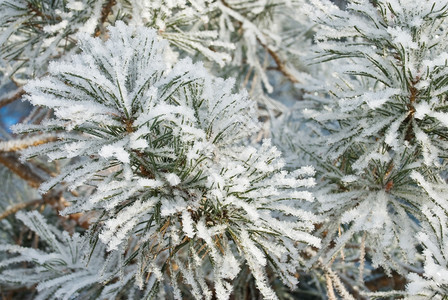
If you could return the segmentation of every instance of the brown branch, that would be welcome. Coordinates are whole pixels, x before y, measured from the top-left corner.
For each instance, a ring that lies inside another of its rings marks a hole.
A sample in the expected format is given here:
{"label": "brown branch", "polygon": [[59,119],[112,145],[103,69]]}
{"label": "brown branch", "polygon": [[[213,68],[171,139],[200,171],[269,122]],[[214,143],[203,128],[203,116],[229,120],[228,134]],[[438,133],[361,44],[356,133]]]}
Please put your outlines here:
{"label": "brown branch", "polygon": [[12,153],[0,153],[0,164],[2,164],[15,174],[26,181],[28,185],[34,188],[38,188],[45,180],[33,170],[30,164],[21,162],[16,154]]}
{"label": "brown branch", "polygon": [[24,88],[20,88],[16,93],[11,96],[0,99],[0,108],[1,108],[21,98],[25,93],[26,92],[22,89]]}
{"label": "brown branch", "polygon": [[263,43],[258,39],[257,38],[258,41],[269,54],[273,59],[277,65],[275,69],[282,73],[287,79],[293,83],[300,83],[300,82],[292,73],[288,68],[285,62],[281,59],[279,55],[267,45]]}
{"label": "brown branch", "polygon": [[53,20],[53,19],[57,21],[61,21],[62,20],[61,17],[58,17],[54,18],[53,16],[45,14],[37,7],[36,8],[33,4],[29,3],[27,6],[29,10],[37,16],[40,17],[45,20]]}
{"label": "brown branch", "polygon": [[[116,4],[116,0],[109,0],[103,7],[101,13],[100,24],[98,25],[102,25],[105,23],[108,17],[111,12],[114,5]],[[98,37],[101,33],[101,27],[99,26],[98,27],[95,32],[95,36]]]}
{"label": "brown branch", "polygon": [[13,214],[14,214],[20,210],[21,210],[28,207],[33,206],[38,204],[43,203],[43,199],[37,199],[35,200],[34,200],[27,202],[20,203],[14,206],[9,208],[2,213],[0,215],[0,220],[4,219]]}
{"label": "brown branch", "polygon": [[[50,205],[55,209],[59,210],[65,208],[67,204],[62,196],[62,191],[58,190],[53,190],[43,195],[42,194],[42,198],[28,201],[26,202],[19,203],[7,209],[2,213],[0,215],[0,220],[5,218],[16,213],[21,210],[32,206],[42,204],[46,204]],[[74,214],[77,216],[74,218],[69,217],[70,219],[74,219],[76,221],[83,227],[83,223],[79,222],[80,216],[79,214]]]}
{"label": "brown branch", "polygon": [[108,16],[112,10],[112,8],[116,3],[116,1],[114,0],[109,0],[105,6],[103,7],[101,19],[101,23],[105,23],[105,20],[106,22]]}
{"label": "brown branch", "polygon": [[42,135],[38,135],[36,136],[30,137],[28,138],[9,141],[4,142],[0,142],[0,153],[3,152],[14,152],[22,150],[31,147],[33,147],[51,142],[58,140],[58,138],[54,136]]}

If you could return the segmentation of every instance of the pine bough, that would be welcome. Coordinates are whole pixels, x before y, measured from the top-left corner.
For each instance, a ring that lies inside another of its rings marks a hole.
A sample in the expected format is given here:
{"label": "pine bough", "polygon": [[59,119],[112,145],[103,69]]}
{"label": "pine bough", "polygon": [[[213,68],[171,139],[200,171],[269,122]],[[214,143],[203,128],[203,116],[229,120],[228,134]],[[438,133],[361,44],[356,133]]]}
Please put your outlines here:
{"label": "pine bough", "polygon": [[[446,242],[444,238],[448,205],[445,192],[448,113],[446,103],[447,79],[446,24],[448,5],[447,1],[422,1],[416,2],[393,0],[374,1],[364,0],[349,1],[344,11],[328,1],[317,0],[307,6],[310,16],[322,26],[316,33],[317,49],[313,59],[329,68],[332,74],[322,72],[323,80],[310,82],[307,95],[287,121],[293,131],[299,128],[301,137],[297,140],[292,133],[277,133],[282,137],[278,143],[290,143],[296,154],[296,164],[310,163],[317,166],[316,206],[314,211],[319,211],[331,220],[321,226],[322,247],[310,262],[346,269],[345,255],[359,257],[363,261],[358,268],[350,268],[360,278],[356,284],[361,287],[367,274],[363,264],[367,248],[370,262],[374,268],[381,266],[391,275],[393,270],[407,277],[411,269],[409,292],[439,299],[446,297],[446,284],[443,273],[446,268]],[[425,265],[422,278],[416,275],[419,257],[416,250],[420,244],[424,247]],[[376,297],[393,297],[397,294],[391,293]],[[344,291],[338,290],[339,294],[344,298]]]}
{"label": "pine bough", "polygon": [[[38,290],[48,292],[44,287],[51,286],[58,290],[51,297],[69,297],[79,290],[53,286],[53,281],[62,282],[63,278],[104,284],[102,295],[110,299],[132,280],[143,291],[137,294],[144,297],[159,292],[160,282],[169,281],[175,299],[183,297],[177,282],[183,282],[190,286],[193,297],[227,299],[232,291],[231,281],[237,276],[242,264],[248,265],[263,296],[269,300],[277,297],[269,286],[265,268],[272,268],[291,289],[297,282],[295,275],[299,266],[297,244],[304,243],[318,247],[321,240],[309,234],[318,218],[311,213],[300,208],[300,202],[314,200],[306,188],[314,185],[312,168],[303,168],[290,173],[284,171],[280,154],[267,139],[259,148],[244,145],[246,138],[258,129],[253,103],[244,93],[232,94],[233,81],[212,77],[201,65],[184,58],[170,68],[164,57],[167,44],[151,29],[128,26],[118,21],[116,27],[110,27],[107,42],[86,35],[80,38],[81,53],[73,56],[70,62],[51,62],[48,77],[31,81],[25,88],[31,103],[53,109],[55,117],[39,125],[15,125],[16,132],[52,132],[57,137],[55,141],[23,150],[23,158],[46,154],[50,160],[74,159],[59,175],[39,187],[42,194],[61,182],[83,196],[71,199],[72,203],[61,214],[95,211],[98,217],[88,234],[92,249],[96,253],[100,244],[107,248],[102,255],[91,256],[86,269],[67,266],[68,257],[63,259],[64,268],[71,270],[58,280],[53,277],[65,271],[52,269],[51,277],[39,283]],[[46,259],[35,252],[28,260],[36,265],[31,276],[39,277],[41,272],[49,272]],[[93,280],[92,270],[105,261],[109,262],[119,257],[117,274],[107,270]],[[20,217],[27,225],[32,218],[39,218],[40,223],[31,228],[40,234],[53,230],[36,213]],[[21,255],[10,259],[7,264],[24,260],[31,249],[3,248]],[[45,241],[57,252],[44,255],[56,256],[64,249],[53,239]],[[113,276],[121,277],[112,290],[108,283]],[[85,238],[76,238],[65,243],[85,242]],[[5,273],[3,278],[7,281],[13,276]],[[208,284],[211,280],[214,284],[213,293]],[[68,233],[57,233],[67,238]]]}

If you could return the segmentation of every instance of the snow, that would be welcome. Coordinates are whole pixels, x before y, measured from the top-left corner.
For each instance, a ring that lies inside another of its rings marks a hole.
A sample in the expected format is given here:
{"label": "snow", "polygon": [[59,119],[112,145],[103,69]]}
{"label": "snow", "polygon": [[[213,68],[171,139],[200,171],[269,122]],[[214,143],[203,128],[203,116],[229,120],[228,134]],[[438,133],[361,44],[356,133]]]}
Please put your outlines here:
{"label": "snow", "polygon": [[179,184],[181,181],[181,180],[176,174],[172,173],[167,173],[169,174],[165,174],[165,177],[168,182],[171,186],[175,186]]}
{"label": "snow", "polygon": [[122,146],[116,145],[106,145],[101,148],[101,149],[98,154],[104,158],[116,157],[117,159],[123,163],[130,163],[130,158],[129,154]]}
{"label": "snow", "polygon": [[84,3],[81,1],[69,0],[66,5],[67,8],[76,11],[82,11],[85,7],[84,8]]}
{"label": "snow", "polygon": [[61,31],[67,27],[68,25],[68,21],[66,20],[62,20],[62,21],[54,25],[45,25],[43,28],[44,31],[48,33],[54,33],[60,31]]}
{"label": "snow", "polygon": [[193,238],[195,235],[195,231],[193,227],[193,221],[190,214],[187,210],[184,210],[182,213],[182,218],[183,230],[189,238]]}

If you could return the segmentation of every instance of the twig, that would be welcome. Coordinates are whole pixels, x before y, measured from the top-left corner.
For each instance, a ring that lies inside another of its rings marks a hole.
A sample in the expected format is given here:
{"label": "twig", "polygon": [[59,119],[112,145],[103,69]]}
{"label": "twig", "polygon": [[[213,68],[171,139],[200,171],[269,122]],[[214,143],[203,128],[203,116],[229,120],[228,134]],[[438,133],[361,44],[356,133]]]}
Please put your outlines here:
{"label": "twig", "polygon": [[321,268],[325,275],[326,280],[327,288],[331,288],[331,291],[328,293],[332,293],[334,295],[328,294],[328,297],[335,297],[334,294],[334,288],[344,300],[355,300],[355,299],[347,290],[338,275],[332,270],[330,266],[327,266],[323,264],[322,259],[319,259],[317,266]]}
{"label": "twig", "polygon": [[108,16],[112,10],[112,8],[116,3],[116,1],[114,0],[109,0],[105,6],[104,6],[101,15],[102,13],[101,19],[101,23],[105,23],[105,20],[106,22]]}
{"label": "twig", "polygon": [[[100,25],[103,25],[106,21],[108,17],[111,12],[113,7],[116,3],[116,0],[109,0],[103,7],[101,12]],[[101,34],[101,30],[99,26],[95,32],[95,36],[97,37]]]}
{"label": "twig", "polygon": [[[341,259],[344,261],[345,260],[344,247],[342,247],[341,250]],[[338,236],[341,237],[342,233],[340,224],[338,227]]]}
{"label": "twig", "polygon": [[30,186],[34,188],[38,188],[44,181],[42,177],[34,172],[29,164],[20,162],[20,161],[17,155],[13,153],[0,153],[0,164],[2,164],[10,170],[21,178],[25,180]]}
{"label": "twig", "polygon": [[327,272],[326,274],[325,272],[325,277],[327,289],[327,295],[329,299],[330,300],[335,300],[337,299],[334,292],[334,289],[331,278],[330,277]]}
{"label": "twig", "polygon": [[10,96],[10,94],[7,94],[6,97],[0,99],[0,108],[1,108],[21,98],[25,93],[26,92],[22,89],[24,88],[19,88],[15,93]]}
{"label": "twig", "polygon": [[361,285],[364,281],[364,275],[365,261],[366,249],[365,245],[366,241],[366,232],[364,232],[361,243],[360,248],[360,255],[359,272],[359,276],[358,281]]}
{"label": "twig", "polygon": [[334,286],[343,299],[348,300],[355,300],[354,298],[347,290],[337,274],[330,268],[325,267],[324,269],[326,276],[328,273],[328,275],[332,282]]}
{"label": "twig", "polygon": [[33,200],[26,202],[19,203],[7,209],[2,213],[0,215],[0,220],[1,220],[13,214],[14,214],[20,210],[39,204],[49,204],[55,207],[54,205],[62,199],[62,192],[60,191],[52,191],[48,193],[43,195],[42,194],[42,198]]}
{"label": "twig", "polygon": [[282,73],[287,79],[293,83],[300,83],[300,81],[294,76],[280,57],[274,50],[267,45],[262,42],[258,39],[257,39],[259,43],[263,46],[275,62],[277,66],[275,69]]}
{"label": "twig", "polygon": [[[275,51],[270,48],[267,44],[263,42],[257,37],[257,41],[266,49],[269,54],[274,60],[277,66],[276,70],[280,71],[287,79],[293,83],[300,83],[300,82],[288,69],[286,65]],[[233,10],[233,9],[225,0],[221,0],[221,3],[226,7],[231,10]],[[243,28],[242,25],[243,25],[241,21],[237,21],[239,22],[241,30]]]}
{"label": "twig", "polygon": [[25,149],[32,146],[36,146],[58,140],[56,139],[58,138],[53,135],[47,134],[41,134],[43,135],[38,135],[30,137],[23,139],[19,139],[2,142],[0,140],[0,152],[13,152]]}
{"label": "twig", "polygon": [[14,214],[20,210],[38,204],[43,203],[43,199],[37,199],[27,202],[19,203],[14,206],[9,208],[6,210],[1,214],[0,215],[0,220],[4,219],[13,214]]}

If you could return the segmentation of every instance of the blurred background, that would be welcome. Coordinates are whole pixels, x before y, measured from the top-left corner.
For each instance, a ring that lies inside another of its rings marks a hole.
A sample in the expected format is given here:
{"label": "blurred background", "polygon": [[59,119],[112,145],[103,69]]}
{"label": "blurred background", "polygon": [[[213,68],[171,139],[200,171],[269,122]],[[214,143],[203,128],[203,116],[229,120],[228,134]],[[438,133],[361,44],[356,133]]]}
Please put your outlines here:
{"label": "blurred background", "polygon": [[[0,101],[0,137],[3,137],[3,139],[6,139],[6,135],[10,132],[10,126],[17,123],[28,115],[32,108],[30,104],[26,101],[21,101],[20,99],[6,105],[2,105]],[[15,89],[15,85],[12,83],[0,90],[0,99],[6,94],[11,91]]]}

